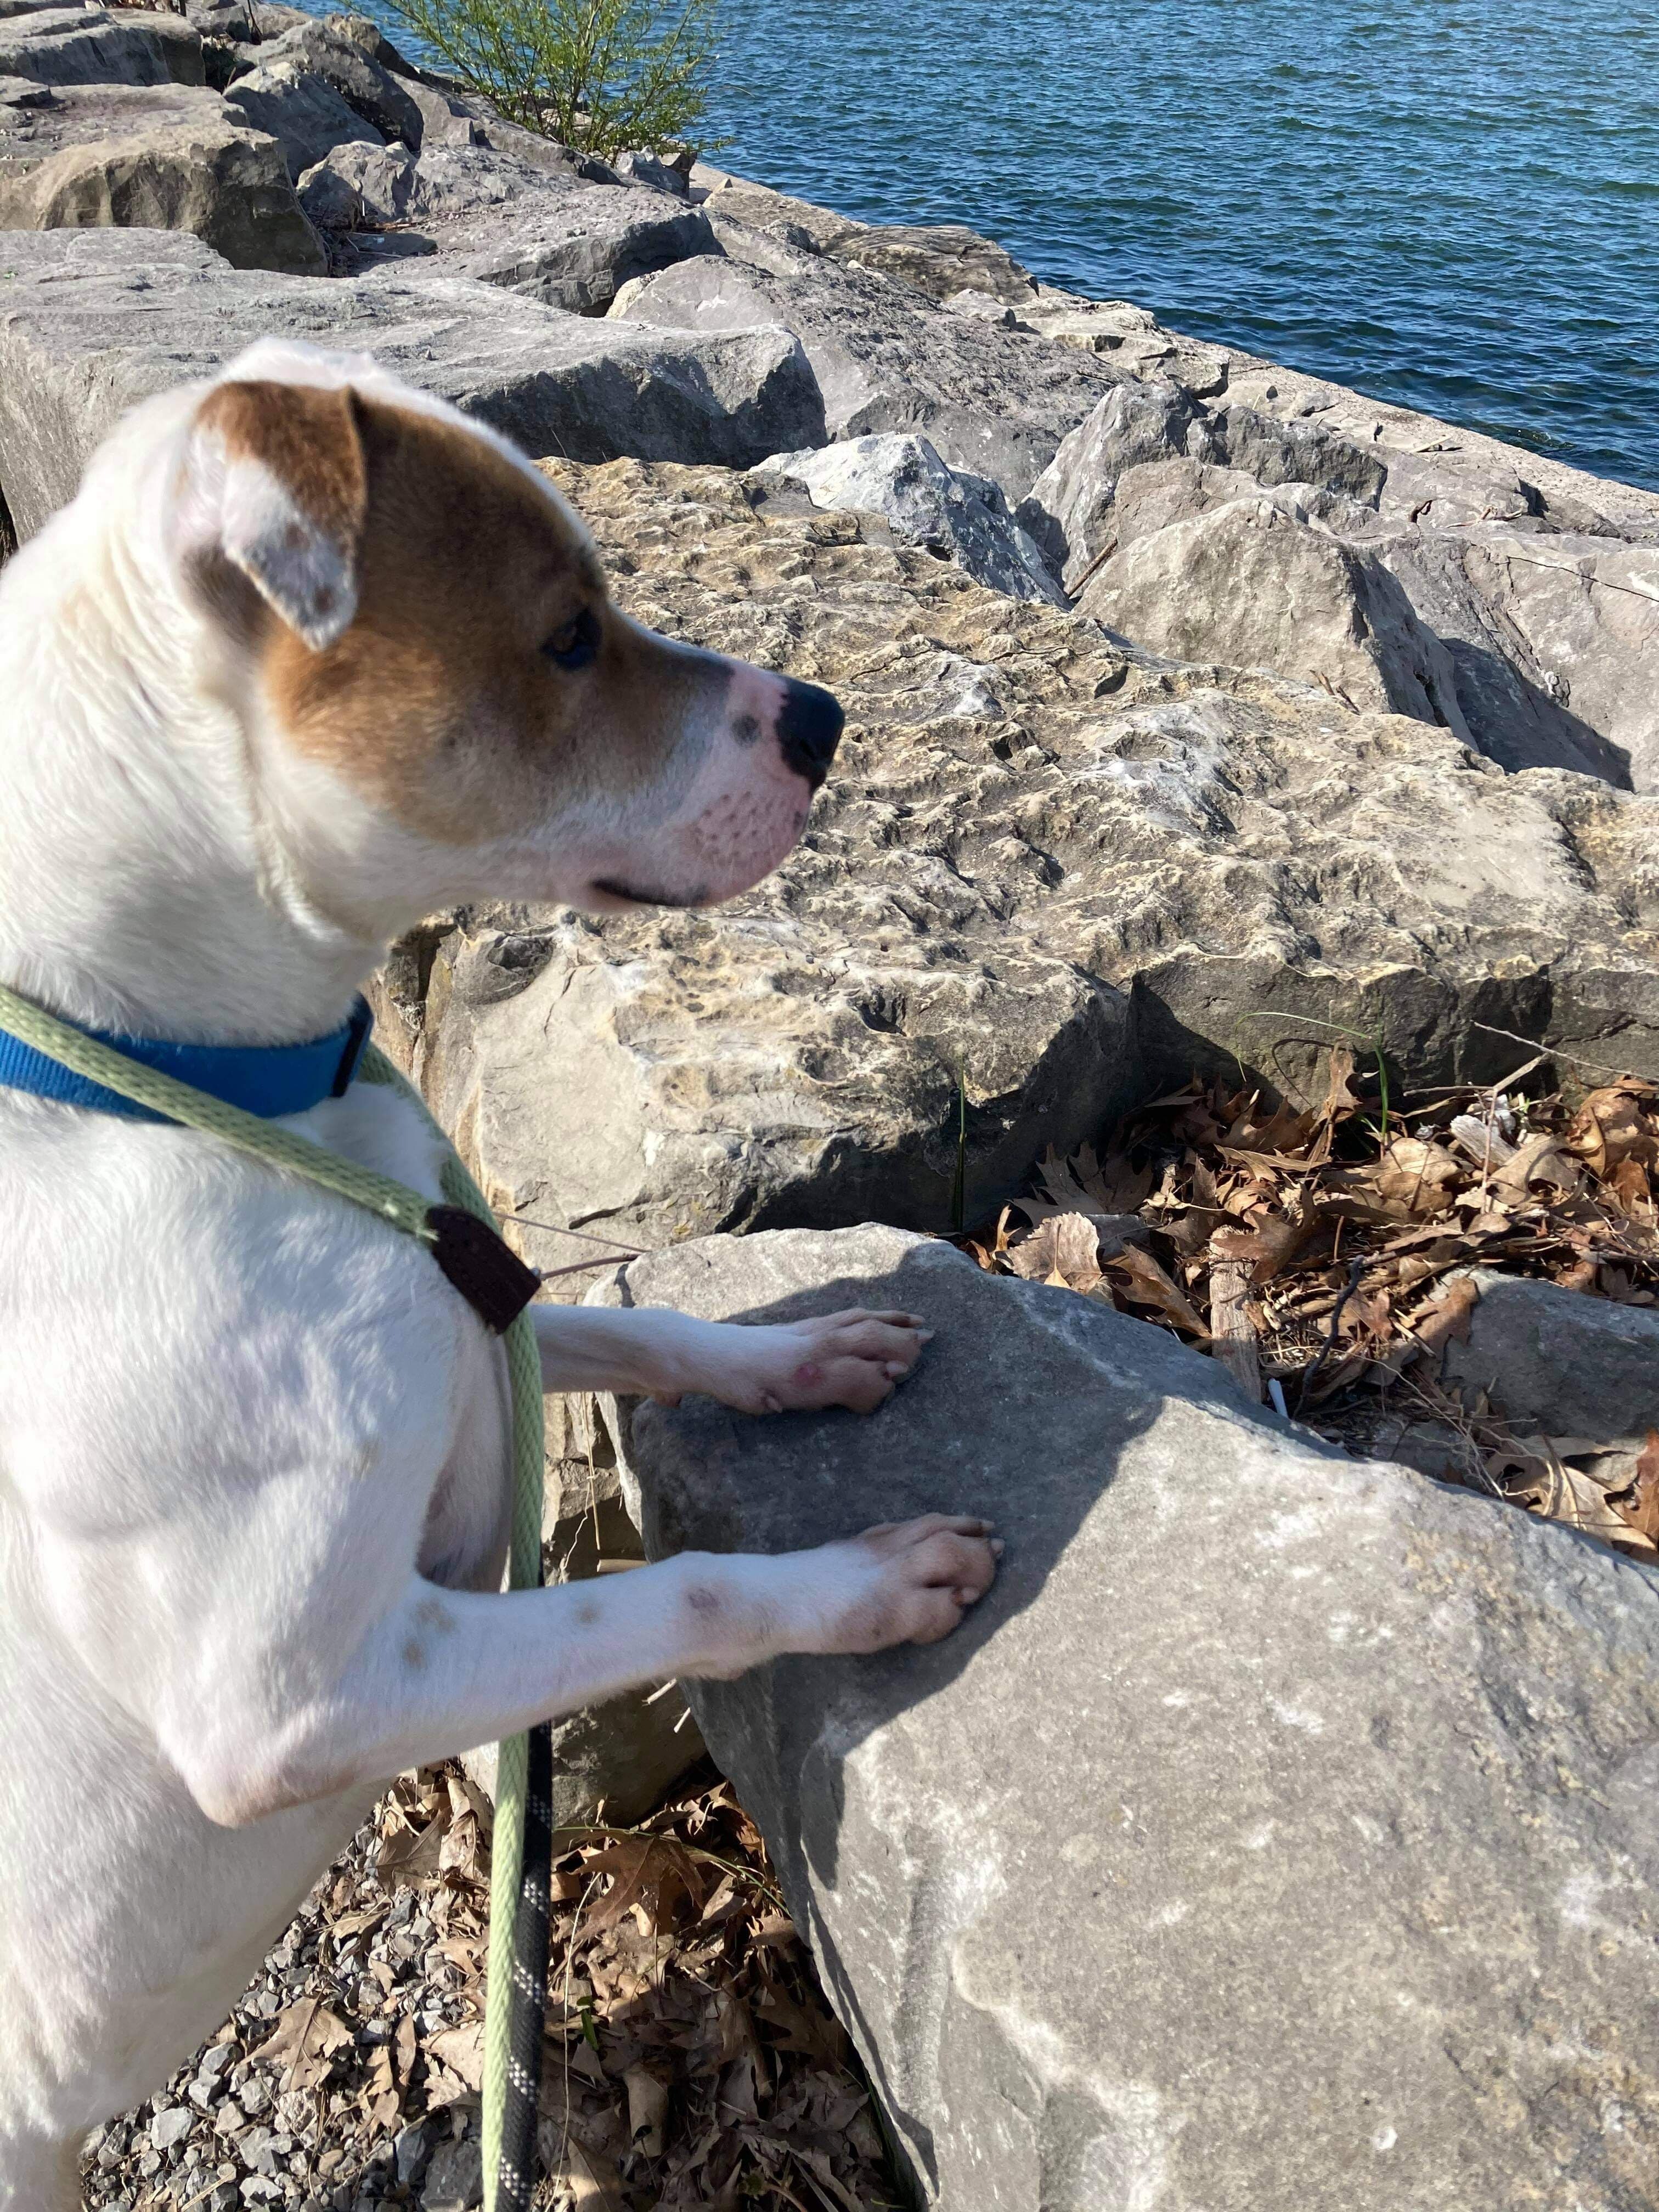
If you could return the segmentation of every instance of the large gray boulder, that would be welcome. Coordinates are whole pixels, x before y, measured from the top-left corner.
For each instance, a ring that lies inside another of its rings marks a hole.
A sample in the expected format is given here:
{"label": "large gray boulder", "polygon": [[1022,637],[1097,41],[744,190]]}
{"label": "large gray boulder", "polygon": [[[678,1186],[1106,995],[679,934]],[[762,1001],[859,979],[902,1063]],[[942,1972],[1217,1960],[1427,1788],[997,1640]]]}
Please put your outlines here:
{"label": "large gray boulder", "polygon": [[0,79],[0,178],[13,179],[68,148],[184,126],[222,130],[228,119],[218,94],[203,86],[96,84],[52,87],[21,79]]}
{"label": "large gray boulder", "polygon": [[1387,569],[1268,497],[1244,498],[1134,540],[1107,561],[1081,594],[1080,609],[1142,647],[1179,659],[1260,667],[1328,688],[1355,708],[1404,714],[1441,725],[1467,742],[1450,659],[1437,637],[1418,620],[1405,593]]}
{"label": "large gray boulder", "polygon": [[1468,1336],[1448,1343],[1443,1357],[1446,1375],[1455,1384],[1487,1394],[1516,1430],[1611,1443],[1641,1437],[1659,1425],[1659,1312],[1559,1287],[1555,1284],[1477,1269],[1471,1272],[1480,1298],[1470,1315]]}
{"label": "large gray boulder", "polygon": [[1166,379],[1117,381],[1060,445],[1018,510],[1018,517],[1072,591],[1076,591],[1115,540],[1113,512],[1119,481],[1127,472],[1144,464],[1168,461],[1186,453],[1190,442],[1202,443],[1198,407],[1188,391]]}
{"label": "large gray boulder", "polygon": [[323,245],[299,206],[280,149],[274,140],[220,123],[200,127],[185,124],[67,148],[20,175],[9,175],[0,164],[0,229],[55,229],[109,226],[186,231],[201,238],[233,266],[319,277],[327,272]]}
{"label": "large gray boulder", "polygon": [[0,487],[21,538],[72,495],[87,458],[129,404],[187,377],[209,374],[257,338],[274,335],[375,352],[390,368],[513,436],[532,453],[567,453],[599,461],[633,447],[648,458],[700,458],[744,465],[781,448],[823,441],[823,421],[815,385],[793,338],[777,328],[700,337],[645,330],[562,313],[491,286],[459,281],[407,285],[376,279],[327,283],[228,270],[215,258],[156,276],[155,233],[115,233],[125,248],[91,263],[65,250],[66,233],[0,241],[0,269],[14,275],[0,289]]}
{"label": "large gray boulder", "polygon": [[838,439],[887,432],[924,434],[950,466],[994,479],[1012,502],[1023,497],[1063,439],[1119,377],[1099,359],[945,311],[904,283],[815,254],[793,254],[794,273],[780,274],[729,258],[688,260],[649,279],[619,304],[618,314],[630,321],[704,331],[780,323],[798,336],[822,389],[830,434]]}
{"label": "large gray boulder", "polygon": [[[587,520],[627,611],[672,634],[830,685],[846,707],[849,730],[799,852],[767,883],[720,912],[611,919],[483,907],[433,921],[383,1000],[383,1024],[501,1208],[558,1224],[601,1223],[638,1247],[712,1229],[885,1218],[934,1230],[949,1225],[960,1152],[967,1220],[1019,1192],[1047,1144],[1073,1151],[1118,1115],[1206,1070],[1324,1095],[1329,1024],[1382,1042],[1397,1085],[1499,1078],[1521,1054],[1480,1024],[1549,1040],[1590,1060],[1659,1071],[1659,908],[1652,865],[1659,805],[1555,770],[1510,777],[1427,722],[1348,709],[1333,696],[1264,675],[1149,661],[1113,645],[1087,617],[997,595],[854,513],[787,514],[759,496],[772,479],[619,464],[599,470],[544,465]],[[569,1244],[526,1231],[537,1265],[568,1262]]]}
{"label": "large gray boulder", "polygon": [[975,581],[1017,598],[1065,605],[1065,597],[1036,545],[1012,519],[1000,488],[989,480],[949,468],[925,438],[890,434],[848,441],[812,452],[775,456],[766,464],[766,474],[801,486],[816,506],[825,509],[850,508],[878,514],[899,539],[954,560]]}
{"label": "large gray boulder", "polygon": [[201,84],[204,82],[200,37],[182,18],[164,14],[90,6],[40,9],[0,20],[0,76],[17,76],[47,84],[125,83],[132,85]]}
{"label": "large gray boulder", "polygon": [[881,225],[861,228],[830,245],[828,251],[838,260],[901,280],[941,302],[963,292],[975,292],[1019,309],[1030,305],[1037,296],[1036,281],[1004,248],[959,223],[938,225]]}
{"label": "large gray boulder", "polygon": [[417,153],[423,141],[424,112],[410,85],[398,77],[356,40],[341,33],[333,24],[317,21],[291,28],[260,48],[261,67],[290,65],[327,83],[361,118],[387,140],[398,140]]}
{"label": "large gray boulder", "polygon": [[291,179],[295,179],[325,158],[335,146],[355,142],[377,146],[384,143],[381,132],[363,118],[325,78],[292,60],[262,63],[235,80],[224,96],[228,114],[248,129],[270,136],[281,144]]}
{"label": "large gray boulder", "polygon": [[1507,768],[1552,763],[1577,768],[1644,791],[1659,786],[1659,545],[1488,526],[1456,531],[1403,532],[1370,543],[1365,549],[1392,572],[1422,619],[1445,641],[1452,659],[1460,707],[1476,744]]}
{"label": "large gray boulder", "polygon": [[1659,1753],[1659,1577],[1559,1527],[1389,1464],[1350,1461],[1240,1399],[1214,1362],[1074,1293],[987,1276],[947,1247],[870,1228],[696,1242],[630,1264],[619,1295],[714,1317],[781,1318],[860,1303],[921,1312],[939,1332],[917,1375],[881,1413],[744,1419],[698,1399],[618,1419],[648,1551],[781,1551],[934,1509],[993,1518],[1007,1543],[995,1587],[950,1640],[860,1660],[793,1658],[691,1692],[708,1741],[765,1834],[793,1915],[866,2063],[921,2203],[956,2211],[1441,2212],[1534,2203],[1647,2212],[1659,2190],[1659,2095],[1648,2034]]}
{"label": "large gray boulder", "polygon": [[[407,222],[425,256],[417,267],[403,266],[411,242],[407,234],[386,241],[396,265],[410,276],[468,276],[574,313],[596,315],[607,308],[623,285],[689,257],[708,255],[714,241],[702,214],[668,193],[640,185],[591,183],[563,167],[534,166],[520,154],[453,143],[431,147],[409,173],[397,220]],[[329,161],[343,175],[356,175],[362,155],[343,149]]]}

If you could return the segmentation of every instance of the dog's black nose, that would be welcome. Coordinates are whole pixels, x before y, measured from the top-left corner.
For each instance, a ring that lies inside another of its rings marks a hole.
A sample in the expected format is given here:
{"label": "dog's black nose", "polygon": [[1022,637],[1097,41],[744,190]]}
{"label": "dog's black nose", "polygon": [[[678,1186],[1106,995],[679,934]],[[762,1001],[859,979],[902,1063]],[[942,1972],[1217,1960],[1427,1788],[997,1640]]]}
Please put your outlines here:
{"label": "dog's black nose", "polygon": [[823,781],[842,732],[845,715],[835,696],[821,687],[789,678],[777,726],[780,745],[786,763],[816,789]]}

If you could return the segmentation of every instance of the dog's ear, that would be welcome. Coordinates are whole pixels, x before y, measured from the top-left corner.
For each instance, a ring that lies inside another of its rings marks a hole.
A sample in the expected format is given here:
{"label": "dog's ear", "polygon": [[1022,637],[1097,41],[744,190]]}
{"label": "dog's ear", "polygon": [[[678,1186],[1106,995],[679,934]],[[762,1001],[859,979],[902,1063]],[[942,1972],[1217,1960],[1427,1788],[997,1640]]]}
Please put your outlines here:
{"label": "dog's ear", "polygon": [[272,381],[232,381],[217,386],[203,402],[192,425],[177,519],[179,547],[210,599],[224,607],[224,562],[249,580],[262,599],[315,651],[332,644],[353,619],[358,599],[358,559],[367,507],[367,476],[355,394],[350,390]]}

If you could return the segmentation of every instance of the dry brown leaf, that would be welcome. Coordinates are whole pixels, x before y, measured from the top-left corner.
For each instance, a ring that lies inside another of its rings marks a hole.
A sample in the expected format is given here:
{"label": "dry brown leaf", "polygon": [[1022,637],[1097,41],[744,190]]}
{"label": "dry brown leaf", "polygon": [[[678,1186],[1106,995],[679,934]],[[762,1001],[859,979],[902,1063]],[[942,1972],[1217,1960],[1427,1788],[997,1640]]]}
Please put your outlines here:
{"label": "dry brown leaf", "polygon": [[1650,1430],[1629,1486],[1609,1495],[1608,1501],[1631,1529],[1659,1547],[1659,1430]]}
{"label": "dry brown leaf", "polygon": [[1400,1208],[1409,1215],[1425,1216],[1443,1212],[1449,1188],[1463,1180],[1466,1170],[1455,1156],[1437,1142],[1410,1135],[1393,1139],[1382,1150],[1370,1178],[1379,1198],[1389,1206]]}
{"label": "dry brown leaf", "polygon": [[283,2084],[283,2090],[309,2088],[325,2078],[333,2054],[354,2043],[350,2028],[319,1999],[308,1998],[286,2008],[277,2016],[274,2033],[253,2054],[266,2064],[285,2064],[287,2069]]}
{"label": "dry brown leaf", "polygon": [[628,2098],[628,2132],[634,2148],[649,2159],[660,2158],[665,2149],[664,2127],[668,2105],[668,2090],[665,2081],[638,2062],[625,2069],[622,2077]]}
{"label": "dry brown leaf", "polygon": [[1051,1215],[1008,1254],[1009,1263],[1018,1276],[1087,1293],[1100,1282],[1099,1238],[1094,1223],[1080,1213]]}
{"label": "dry brown leaf", "polygon": [[1109,1273],[1115,1278],[1127,1279],[1127,1295],[1133,1302],[1154,1307],[1190,1335],[1207,1340],[1208,1328],[1188,1298],[1150,1253],[1133,1246],[1127,1246],[1107,1263]]}
{"label": "dry brown leaf", "polygon": [[1473,1280],[1464,1276],[1446,1285],[1408,1317],[1406,1324],[1425,1350],[1437,1353],[1450,1341],[1468,1341],[1472,1316],[1480,1301],[1480,1291]]}
{"label": "dry brown leaf", "polygon": [[1533,1182],[1548,1183],[1565,1191],[1576,1188],[1581,1174],[1580,1164],[1564,1150],[1559,1138],[1547,1132],[1538,1132],[1526,1140],[1509,1162],[1492,1172],[1487,1186],[1492,1196],[1517,1206],[1526,1203]]}
{"label": "dry brown leaf", "polygon": [[478,2091],[482,2088],[483,2061],[483,2027],[481,2021],[439,2033],[430,2039],[427,2048],[471,2090]]}

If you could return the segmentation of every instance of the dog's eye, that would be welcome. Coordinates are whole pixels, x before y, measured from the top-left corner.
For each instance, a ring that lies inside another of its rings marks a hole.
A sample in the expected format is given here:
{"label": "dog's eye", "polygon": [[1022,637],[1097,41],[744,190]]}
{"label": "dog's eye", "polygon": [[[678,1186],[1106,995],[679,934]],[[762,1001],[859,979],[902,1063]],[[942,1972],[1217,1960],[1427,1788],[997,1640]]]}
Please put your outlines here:
{"label": "dog's eye", "polygon": [[599,620],[590,610],[584,609],[577,617],[547,640],[540,648],[544,655],[564,671],[576,671],[589,665],[598,654],[601,634]]}

